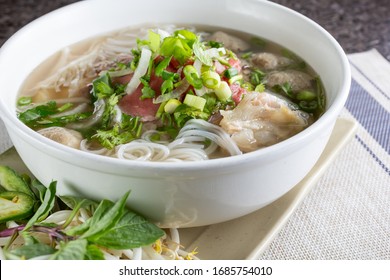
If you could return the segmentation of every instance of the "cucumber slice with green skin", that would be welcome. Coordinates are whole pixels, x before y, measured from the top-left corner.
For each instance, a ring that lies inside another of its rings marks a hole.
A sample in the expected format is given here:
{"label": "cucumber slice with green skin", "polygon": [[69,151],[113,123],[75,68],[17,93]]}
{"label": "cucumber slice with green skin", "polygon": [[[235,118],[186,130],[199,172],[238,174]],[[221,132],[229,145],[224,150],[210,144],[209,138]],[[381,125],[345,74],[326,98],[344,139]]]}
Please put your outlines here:
{"label": "cucumber slice with green skin", "polygon": [[22,177],[17,174],[14,170],[7,166],[4,166],[0,165],[0,184],[5,190],[10,191],[22,192],[31,196],[34,197],[33,193],[26,182],[24,181]]}
{"label": "cucumber slice with green skin", "polygon": [[10,191],[7,191],[0,193],[0,223],[13,220],[20,220],[29,217],[33,213],[34,203],[33,198],[29,195],[22,192]]}

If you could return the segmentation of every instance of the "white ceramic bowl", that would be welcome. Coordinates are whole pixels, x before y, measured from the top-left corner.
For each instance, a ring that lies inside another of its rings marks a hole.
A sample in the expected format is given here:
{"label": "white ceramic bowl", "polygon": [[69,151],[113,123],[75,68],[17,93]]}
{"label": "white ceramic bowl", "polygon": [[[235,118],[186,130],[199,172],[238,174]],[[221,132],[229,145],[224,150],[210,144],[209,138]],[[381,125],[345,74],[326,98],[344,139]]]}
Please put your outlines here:
{"label": "white ceramic bowl", "polygon": [[[171,0],[144,0],[134,5],[134,1],[123,0],[111,1],[94,0],[79,2],[52,12],[25,26],[4,44],[0,51],[0,113],[15,147],[28,168],[45,185],[57,179],[59,194],[80,194],[95,199],[106,198],[116,200],[131,188],[128,205],[164,227],[186,227],[213,224],[242,216],[261,208],[282,196],[301,180],[316,162],[327,142],[336,120],[347,98],[350,84],[350,71],[347,59],[342,49],[332,36],[313,21],[291,10],[268,1],[254,0],[189,0],[185,1]],[[35,67],[53,53],[66,46],[89,37],[124,27],[144,23],[171,23],[202,24],[225,27],[248,32],[273,41],[290,49],[310,64],[321,77],[325,87],[328,103],[326,113],[309,128],[289,139],[273,146],[239,156],[217,159],[204,162],[164,163],[132,162],[88,154],[56,143],[41,136],[24,125],[16,117],[15,110],[16,96],[22,83]]]}

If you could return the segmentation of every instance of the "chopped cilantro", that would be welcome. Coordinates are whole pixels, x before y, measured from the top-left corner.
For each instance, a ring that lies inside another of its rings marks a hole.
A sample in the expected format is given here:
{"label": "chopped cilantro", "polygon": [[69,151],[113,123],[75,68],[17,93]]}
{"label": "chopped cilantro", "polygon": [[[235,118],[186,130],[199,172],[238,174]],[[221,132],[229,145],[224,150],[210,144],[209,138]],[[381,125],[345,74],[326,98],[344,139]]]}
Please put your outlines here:
{"label": "chopped cilantro", "polygon": [[122,114],[122,118],[121,122],[114,125],[111,129],[103,130],[97,130],[95,135],[92,136],[92,139],[96,139],[102,146],[108,149],[112,149],[116,146],[130,142],[140,137],[142,127],[142,123],[138,117],[133,117],[126,114]]}

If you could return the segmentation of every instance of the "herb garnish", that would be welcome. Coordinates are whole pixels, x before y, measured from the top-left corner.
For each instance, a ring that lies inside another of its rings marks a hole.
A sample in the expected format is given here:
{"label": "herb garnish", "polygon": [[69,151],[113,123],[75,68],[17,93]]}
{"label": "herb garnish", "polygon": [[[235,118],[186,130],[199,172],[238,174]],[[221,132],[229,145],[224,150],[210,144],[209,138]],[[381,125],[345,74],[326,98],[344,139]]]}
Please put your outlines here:
{"label": "herb garnish", "polygon": [[[116,203],[105,199],[99,203],[86,199],[69,196],[56,196],[56,184],[54,180],[47,189],[34,179],[29,186],[37,194],[33,197],[40,205],[28,221],[23,220],[15,227],[4,229],[0,232],[0,237],[10,237],[9,241],[2,250],[7,259],[28,259],[45,256],[50,259],[76,260],[89,259],[104,259],[103,249],[126,249],[137,248],[152,244],[165,235],[165,232],[139,215],[126,208],[126,202],[130,192],[125,193]],[[55,211],[59,204],[65,205],[70,213],[64,224],[49,223],[44,220]],[[84,222],[77,225],[71,224],[76,221],[81,209],[91,216]],[[18,236],[24,239],[24,245],[20,246],[12,244]],[[49,243],[44,240],[49,239]]]}

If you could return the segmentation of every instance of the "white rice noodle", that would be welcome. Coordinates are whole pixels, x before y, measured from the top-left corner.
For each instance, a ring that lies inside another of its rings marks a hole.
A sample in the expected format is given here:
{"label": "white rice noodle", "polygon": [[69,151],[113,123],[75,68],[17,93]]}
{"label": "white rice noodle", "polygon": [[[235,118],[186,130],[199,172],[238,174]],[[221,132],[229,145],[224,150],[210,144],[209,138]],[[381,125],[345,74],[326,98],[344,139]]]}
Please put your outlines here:
{"label": "white rice noodle", "polygon": [[170,154],[166,161],[196,161],[207,160],[208,158],[207,154],[202,149],[190,148],[180,148],[176,149],[173,149]]}
{"label": "white rice noodle", "polygon": [[157,134],[159,134],[162,132],[158,132],[160,131],[153,129],[151,129],[146,131],[142,134],[141,139],[142,139],[146,141],[151,142],[162,144],[168,145],[170,143],[166,140],[160,140],[156,141],[152,140],[152,137]]}
{"label": "white rice noodle", "polygon": [[170,152],[168,147],[165,145],[156,143],[148,142],[144,140],[136,140],[127,144],[121,145],[117,152],[118,158],[125,159],[145,161],[164,161],[168,157]]}
{"label": "white rice noodle", "polygon": [[127,85],[125,92],[128,94],[132,94],[135,90],[140,84],[140,78],[145,75],[148,69],[150,58],[151,60],[152,52],[146,47],[142,49],[138,65],[130,81]]}
{"label": "white rice noodle", "polygon": [[192,119],[187,122],[185,126],[181,129],[177,137],[177,138],[181,138],[191,136],[198,136],[206,138],[210,140],[226,150],[232,155],[238,155],[243,154],[235,143],[225,131],[220,127],[203,120],[197,119]]}
{"label": "white rice noodle", "polygon": [[[67,87],[70,97],[75,96],[80,88],[85,85],[86,81],[90,80],[96,76],[96,66],[107,61],[111,61],[116,57],[124,53],[126,54],[130,54],[130,50],[136,46],[136,39],[140,36],[137,34],[131,34],[128,32],[125,33],[122,31],[115,36],[115,38],[106,38],[100,42],[91,46],[89,50],[85,52],[86,54],[75,58],[69,47],[63,49],[60,54],[57,65],[66,65],[55,70],[54,74],[50,76],[39,84],[34,90],[53,88],[56,92],[60,91],[62,87]],[[145,29],[142,33],[146,34]]]}
{"label": "white rice noodle", "polygon": [[92,149],[89,143],[88,144],[88,139],[83,139],[80,144],[80,150],[91,153],[99,155],[107,155],[111,153],[108,149],[104,148],[105,147],[98,149]]}
{"label": "white rice noodle", "polygon": [[[49,77],[38,85],[38,88],[54,88],[55,91],[60,91],[61,87],[68,87],[69,96],[71,97],[77,94],[79,88],[84,85],[85,78],[91,78],[94,74],[93,65],[99,56],[99,52],[95,49],[85,55],[73,60],[65,66],[57,70],[55,74]],[[64,60],[69,60],[70,52],[64,49],[62,56]]]}
{"label": "white rice noodle", "polygon": [[[170,143],[166,141],[152,142],[151,136],[159,131],[154,130],[145,132],[141,137],[141,139],[135,140],[129,143],[119,146],[116,152],[116,157],[128,160],[169,162],[182,161],[195,161],[208,160],[210,155],[215,152],[218,146],[226,150],[231,156],[241,154],[241,152],[235,143],[231,139],[229,135],[221,128],[206,121],[193,119],[187,122],[185,126],[180,131],[176,139]],[[82,141],[81,146],[81,150],[87,150],[86,143]],[[204,143],[206,139],[211,140],[211,144],[206,148]]]}

